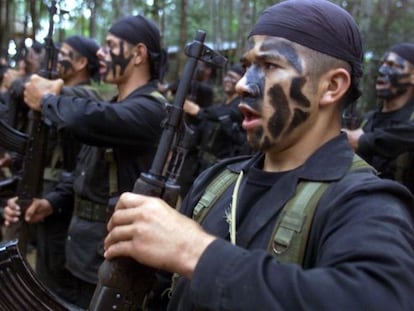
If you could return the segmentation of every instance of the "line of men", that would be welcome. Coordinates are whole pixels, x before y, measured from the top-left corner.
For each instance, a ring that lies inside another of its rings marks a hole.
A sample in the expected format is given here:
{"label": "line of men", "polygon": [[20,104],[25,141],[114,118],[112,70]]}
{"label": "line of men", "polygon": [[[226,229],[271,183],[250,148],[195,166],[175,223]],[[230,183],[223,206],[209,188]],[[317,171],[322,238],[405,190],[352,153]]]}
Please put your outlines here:
{"label": "line of men", "polygon": [[[38,111],[59,129],[69,129],[83,144],[69,186],[62,193],[75,200],[66,242],[66,266],[78,282],[75,287],[83,290],[71,301],[86,309],[96,281],[97,262],[125,255],[160,271],[149,304],[150,310],[413,310],[411,295],[414,285],[414,200],[410,186],[392,174],[384,174],[383,161],[373,161],[367,154],[390,159],[410,151],[414,82],[413,44],[403,43],[391,48],[379,70],[377,89],[379,98],[384,99],[379,111],[355,132],[342,128],[341,113],[360,97],[359,81],[363,74],[362,65],[363,51],[360,31],[351,15],[337,5],[325,0],[288,0],[269,7],[259,17],[248,36],[248,46],[241,59],[246,71],[241,74],[235,89],[242,98],[238,106],[243,116],[242,125],[250,145],[256,152],[251,156],[226,159],[208,168],[196,179],[178,211],[159,198],[129,193],[139,173],[147,168],[155,150],[165,112],[162,101],[150,94],[156,90],[162,59],[159,31],[153,22],[142,16],[127,16],[114,23],[109,30],[104,48],[99,49],[100,73],[104,81],[116,84],[118,92],[112,103],[63,94],[63,80],[49,81],[34,75],[26,86],[24,98],[30,108]],[[301,202],[302,186],[326,185],[317,201],[315,211],[306,216],[313,218],[309,232],[298,222],[305,218],[297,213],[290,214],[286,222],[286,206],[295,199],[306,207],[310,202]],[[306,230],[305,243],[298,263],[283,262],[281,255],[291,246],[288,242],[282,250],[274,245],[281,220],[284,224],[282,241],[290,241]],[[24,216],[29,223],[40,221],[55,213],[64,213],[59,204],[36,199]],[[215,200],[211,206],[203,206],[202,201],[211,185],[224,170],[239,176]],[[5,211],[6,226],[20,216],[18,206],[10,199]],[[201,109],[190,102],[185,104],[187,112],[197,116]],[[108,202],[113,202],[115,209],[110,219],[106,219]],[[201,222],[196,219],[201,207],[209,209]],[[117,179],[108,178],[116,163]],[[369,164],[357,157],[354,148]],[[137,159],[146,162],[139,165]]]}
{"label": "line of men", "polygon": [[[15,84],[25,85],[25,97],[21,104],[27,109],[26,104],[39,104],[44,93],[65,95],[64,99],[59,99],[52,108],[48,102],[47,112],[42,112],[43,117],[53,130],[49,138],[49,162],[54,167],[46,167],[43,197],[34,199],[24,215],[26,222],[36,225],[36,271],[40,280],[62,298],[83,308],[87,307],[97,283],[97,271],[103,260],[103,239],[106,234],[105,224],[111,207],[121,192],[129,190],[140,172],[148,170],[160,135],[162,121],[165,117],[164,105],[166,101],[154,88],[162,68],[163,56],[159,41],[159,32],[153,22],[141,16],[129,16],[116,22],[109,30],[105,47],[101,48],[92,40],[81,36],[72,36],[66,39],[59,48],[58,69],[61,80],[48,84],[31,70],[24,79],[16,79]],[[97,79],[101,75],[104,82],[116,84],[120,92],[113,101],[124,105],[107,105],[105,113],[99,103],[91,106],[89,101],[102,100],[91,85],[92,80]],[[20,210],[15,197],[7,201],[5,217],[7,225],[20,217]],[[131,35],[132,27],[144,28],[139,35]],[[117,122],[122,120],[131,126],[120,129]],[[232,81],[232,86],[228,92],[234,97],[234,86],[236,81]],[[16,78],[15,72],[8,72],[8,80]],[[82,108],[78,103],[81,97],[84,103]],[[30,106],[36,111],[41,107]],[[100,128],[96,128],[95,122],[99,122]],[[105,132],[112,128],[110,135]],[[232,148],[227,147],[228,152],[232,152]],[[128,99],[130,108],[125,104]],[[141,59],[148,54],[148,59]]]}

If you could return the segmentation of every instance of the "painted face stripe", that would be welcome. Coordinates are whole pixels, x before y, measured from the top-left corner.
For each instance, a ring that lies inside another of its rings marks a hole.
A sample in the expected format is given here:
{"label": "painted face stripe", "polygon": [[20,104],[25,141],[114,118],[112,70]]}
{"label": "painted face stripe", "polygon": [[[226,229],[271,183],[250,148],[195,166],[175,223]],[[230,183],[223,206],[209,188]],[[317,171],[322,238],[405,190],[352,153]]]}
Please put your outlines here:
{"label": "painted face stripe", "polygon": [[309,112],[304,111],[296,108],[294,112],[293,118],[289,127],[288,131],[292,131],[293,130],[308,119],[309,115],[310,115]]}
{"label": "painted face stripe", "polygon": [[269,100],[271,105],[274,109],[273,115],[269,119],[267,127],[273,138],[280,136],[283,130],[286,126],[286,122],[290,119],[291,111],[290,111],[288,99],[285,94],[281,86],[279,85],[275,85],[270,88],[268,92]]}
{"label": "painted face stripe", "polygon": [[264,52],[264,55],[260,55],[260,57],[275,58],[282,58],[286,60],[299,74],[303,74],[303,69],[302,65],[301,60],[296,50],[292,45],[287,42],[269,39],[264,41],[260,47],[260,52]]}
{"label": "painted face stripe", "polygon": [[122,39],[120,42],[120,51],[119,55],[114,54],[111,48],[110,52],[111,58],[112,59],[111,66],[114,77],[116,76],[116,67],[119,66],[120,70],[120,75],[124,75],[123,74],[127,66],[132,58],[132,56],[125,58],[124,54],[125,50],[125,43]]}
{"label": "painted face stripe", "polygon": [[298,77],[293,79],[291,84],[290,95],[293,100],[295,100],[298,105],[302,107],[307,108],[311,105],[309,100],[303,95],[302,91],[301,91],[307,80],[303,77]]}

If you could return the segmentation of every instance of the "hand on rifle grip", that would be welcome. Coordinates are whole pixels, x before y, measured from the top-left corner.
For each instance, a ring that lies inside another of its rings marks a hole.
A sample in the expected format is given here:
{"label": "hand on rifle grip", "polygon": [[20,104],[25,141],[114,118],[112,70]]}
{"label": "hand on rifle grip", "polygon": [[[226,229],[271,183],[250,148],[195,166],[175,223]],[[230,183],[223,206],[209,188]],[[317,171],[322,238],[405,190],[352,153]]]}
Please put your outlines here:
{"label": "hand on rifle grip", "polygon": [[[32,203],[28,206],[25,212],[24,218],[27,223],[36,223],[44,220],[44,218],[52,214],[53,210],[49,202],[45,199],[33,199]],[[17,203],[18,198],[14,197],[7,201],[7,205],[4,209],[4,213],[5,225],[8,226],[12,223],[17,223],[22,212],[20,207]]]}
{"label": "hand on rifle grip", "polygon": [[21,210],[19,204],[18,206],[16,202],[18,197],[14,197],[7,200],[7,206],[4,207],[3,217],[5,226],[10,226],[10,224],[18,222],[19,218],[21,214]]}
{"label": "hand on rifle grip", "polygon": [[215,238],[203,231],[197,223],[181,214],[161,199],[153,197],[130,193],[124,193],[119,200],[114,213],[108,224],[108,234],[105,240],[105,257],[109,259],[121,256],[128,256],[145,265],[177,273],[190,278],[201,255],[205,249]]}
{"label": "hand on rifle grip", "polygon": [[49,80],[38,75],[35,74],[30,77],[29,81],[25,84],[24,99],[25,103],[32,109],[36,111],[41,111],[41,104],[43,97],[47,94],[57,95],[60,94],[64,83],[62,79],[53,80]]}

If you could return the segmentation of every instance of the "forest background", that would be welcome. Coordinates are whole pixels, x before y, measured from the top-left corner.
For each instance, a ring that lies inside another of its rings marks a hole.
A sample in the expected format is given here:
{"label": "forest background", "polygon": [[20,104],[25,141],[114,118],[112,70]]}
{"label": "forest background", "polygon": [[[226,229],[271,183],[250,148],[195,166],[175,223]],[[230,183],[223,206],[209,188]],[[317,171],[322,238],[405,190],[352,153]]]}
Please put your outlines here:
{"label": "forest background", "polygon": [[[265,8],[280,1],[269,0],[105,0],[56,0],[60,14],[55,17],[55,29],[54,40],[60,43],[65,37],[75,34],[79,34],[93,38],[99,43],[103,42],[109,26],[119,17],[130,14],[142,14],[151,18],[159,24],[161,30],[163,45],[169,52],[170,65],[166,80],[171,81],[178,77],[182,69],[186,56],[182,53],[184,45],[192,40],[197,30],[201,29],[207,33],[206,43],[212,48],[220,51],[229,59],[229,63],[237,62],[245,46],[246,36],[261,11]],[[357,22],[363,35],[365,55],[364,62],[364,77],[362,83],[363,94],[358,103],[357,110],[361,113],[370,109],[376,104],[374,85],[379,61],[387,48],[396,43],[406,41],[414,41],[414,0],[332,0],[351,14]],[[18,52],[19,43],[24,36],[43,42],[48,26],[48,7],[52,1],[40,0],[0,0],[0,47],[3,51]],[[216,83],[220,84],[222,73],[218,73]]]}

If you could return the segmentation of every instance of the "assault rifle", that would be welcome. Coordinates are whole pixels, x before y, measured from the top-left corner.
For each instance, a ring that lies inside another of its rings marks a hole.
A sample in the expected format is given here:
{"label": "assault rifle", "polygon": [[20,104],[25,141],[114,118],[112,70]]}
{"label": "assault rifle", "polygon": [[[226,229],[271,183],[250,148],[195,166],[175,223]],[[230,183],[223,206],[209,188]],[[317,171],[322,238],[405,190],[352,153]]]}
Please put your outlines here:
{"label": "assault rifle", "polygon": [[[150,170],[146,173],[142,173],[135,183],[133,191],[137,193],[154,196],[162,198],[172,206],[176,206],[179,194],[179,187],[176,182],[184,159],[182,155],[183,150],[180,148],[179,135],[183,126],[183,105],[187,95],[197,62],[199,60],[211,63],[217,66],[223,66],[226,61],[224,57],[204,45],[205,33],[198,30],[194,41],[186,45],[185,52],[188,57],[172,106],[170,106],[167,120],[164,124],[164,129]],[[120,257],[110,260],[105,260],[99,269],[97,286],[89,307],[89,311],[99,311],[111,309],[120,311],[125,310],[136,310],[145,309],[146,299],[154,283],[155,270],[140,264],[130,258]]]}
{"label": "assault rifle", "polygon": [[[18,222],[10,225],[5,230],[3,239],[9,241],[18,238],[21,253],[25,255],[28,236],[28,226],[24,219],[24,215],[26,210],[34,198],[40,196],[42,191],[43,177],[46,156],[48,127],[41,118],[41,113],[36,111],[29,111],[29,122],[27,135],[20,135],[19,132],[11,128],[2,121],[0,124],[3,129],[0,135],[0,142],[5,143],[5,147],[23,154],[22,172],[18,181],[16,194],[18,198],[17,203],[21,208],[22,213]],[[40,70],[39,74],[44,77],[50,79],[55,79],[57,76],[56,68],[57,62],[57,50],[53,42],[54,23],[53,18],[57,11],[56,1],[52,1],[49,11],[49,29],[47,37],[45,39],[45,47],[46,51],[44,67]]]}

